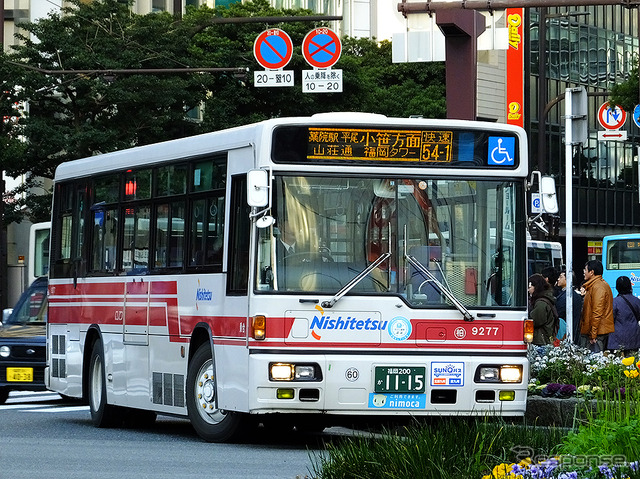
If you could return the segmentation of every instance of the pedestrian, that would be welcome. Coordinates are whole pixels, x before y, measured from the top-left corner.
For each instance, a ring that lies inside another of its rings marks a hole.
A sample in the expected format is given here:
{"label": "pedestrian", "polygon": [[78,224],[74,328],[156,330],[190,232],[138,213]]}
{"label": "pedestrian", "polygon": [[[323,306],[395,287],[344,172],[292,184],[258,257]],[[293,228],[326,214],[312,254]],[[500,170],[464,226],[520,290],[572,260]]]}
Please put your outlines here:
{"label": "pedestrian", "polygon": [[625,356],[629,356],[632,350],[638,350],[640,347],[640,300],[632,294],[632,286],[629,277],[625,276],[619,276],[616,281],[616,289],[618,294],[613,300],[614,332],[609,334],[608,343],[608,349],[613,350],[622,350]]}
{"label": "pedestrian", "polygon": [[585,291],[584,300],[580,323],[581,346],[593,352],[603,352],[607,346],[608,335],[614,331],[613,302],[613,295],[611,289],[602,277],[603,269],[602,263],[597,260],[590,260],[584,266],[584,287]]}
{"label": "pedestrian", "polygon": [[[576,285],[576,276],[572,271],[572,296],[573,300],[572,309],[572,330],[566,332],[571,334],[571,339],[575,344],[579,344],[580,340],[580,320],[583,303],[583,296],[575,289]],[[561,271],[558,276],[557,285],[560,290],[556,300],[556,307],[560,318],[566,321],[566,289],[567,285],[566,276],[566,271]]]}
{"label": "pedestrian", "polygon": [[533,320],[534,328],[532,343],[536,345],[552,344],[556,338],[558,314],[555,305],[556,302],[551,285],[547,281],[541,274],[535,273],[529,277],[529,285],[528,289],[530,298],[529,303],[529,318]]}
{"label": "pedestrian", "polygon": [[556,299],[560,292],[560,288],[557,286],[557,282],[559,275],[558,269],[553,266],[547,266],[540,271],[540,273],[547,281],[552,287],[553,293]]}

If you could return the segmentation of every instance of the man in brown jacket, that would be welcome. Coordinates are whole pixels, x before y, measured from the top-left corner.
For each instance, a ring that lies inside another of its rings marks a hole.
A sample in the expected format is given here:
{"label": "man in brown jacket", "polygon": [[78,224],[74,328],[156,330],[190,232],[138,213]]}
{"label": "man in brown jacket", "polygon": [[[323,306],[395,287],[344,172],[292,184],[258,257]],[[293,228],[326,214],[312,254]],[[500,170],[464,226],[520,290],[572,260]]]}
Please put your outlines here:
{"label": "man in brown jacket", "polygon": [[603,267],[601,261],[591,260],[586,263],[584,270],[585,281],[584,286],[586,292],[580,322],[581,346],[589,349],[594,352],[602,352],[606,347],[608,334],[614,332],[613,303],[613,295],[610,286],[602,279]]}

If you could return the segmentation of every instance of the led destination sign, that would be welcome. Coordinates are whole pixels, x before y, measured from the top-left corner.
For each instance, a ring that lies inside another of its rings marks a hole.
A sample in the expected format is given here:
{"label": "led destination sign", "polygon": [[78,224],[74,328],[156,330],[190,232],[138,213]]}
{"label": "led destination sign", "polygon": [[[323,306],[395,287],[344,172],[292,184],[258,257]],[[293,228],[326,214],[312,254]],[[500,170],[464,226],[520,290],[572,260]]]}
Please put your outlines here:
{"label": "led destination sign", "polygon": [[308,159],[329,159],[395,161],[426,162],[441,162],[448,163],[452,161],[453,138],[453,131],[399,130],[384,130],[339,128],[317,128],[309,127],[309,150]]}
{"label": "led destination sign", "polygon": [[509,169],[519,167],[519,140],[516,134],[508,131],[485,129],[467,129],[427,127],[393,127],[341,125],[328,125],[314,126],[288,125],[275,128],[273,135],[272,158],[275,163],[318,164],[385,165],[390,164],[427,167],[462,168],[494,168]]}

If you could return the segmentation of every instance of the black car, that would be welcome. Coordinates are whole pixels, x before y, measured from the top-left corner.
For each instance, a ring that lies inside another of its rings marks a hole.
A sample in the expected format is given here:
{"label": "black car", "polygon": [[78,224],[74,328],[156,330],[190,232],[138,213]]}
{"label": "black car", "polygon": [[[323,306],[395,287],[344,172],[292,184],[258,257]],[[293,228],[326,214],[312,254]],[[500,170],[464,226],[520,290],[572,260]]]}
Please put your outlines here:
{"label": "black car", "polygon": [[10,316],[0,325],[0,404],[4,404],[11,390],[26,390],[31,391],[46,390],[44,382],[44,371],[46,360],[46,330],[47,308],[47,291],[48,281],[46,276],[35,280],[32,284],[22,295],[15,306]]}

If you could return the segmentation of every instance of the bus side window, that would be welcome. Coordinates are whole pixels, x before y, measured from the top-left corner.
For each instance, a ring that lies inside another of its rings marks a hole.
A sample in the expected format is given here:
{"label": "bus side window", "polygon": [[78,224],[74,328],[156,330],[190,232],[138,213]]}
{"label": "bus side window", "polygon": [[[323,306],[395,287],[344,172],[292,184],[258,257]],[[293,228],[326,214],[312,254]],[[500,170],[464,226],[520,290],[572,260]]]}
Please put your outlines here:
{"label": "bus side window", "polygon": [[129,274],[141,274],[149,271],[149,254],[150,242],[149,233],[150,213],[151,209],[148,205],[142,206],[133,206],[125,208],[124,219],[124,235],[122,269]]}
{"label": "bus side window", "polygon": [[85,236],[84,223],[86,208],[85,201],[86,185],[81,182],[60,184],[56,186],[56,201],[53,218],[52,227],[57,233],[52,244],[51,258],[53,267],[51,273],[51,277],[72,277],[77,271],[78,263],[74,264],[74,259],[81,257],[83,253],[83,241]]}
{"label": "bus side window", "polygon": [[117,209],[99,209],[92,212],[93,233],[90,258],[91,260],[90,271],[94,273],[112,273],[116,268],[117,248],[118,220]]}

